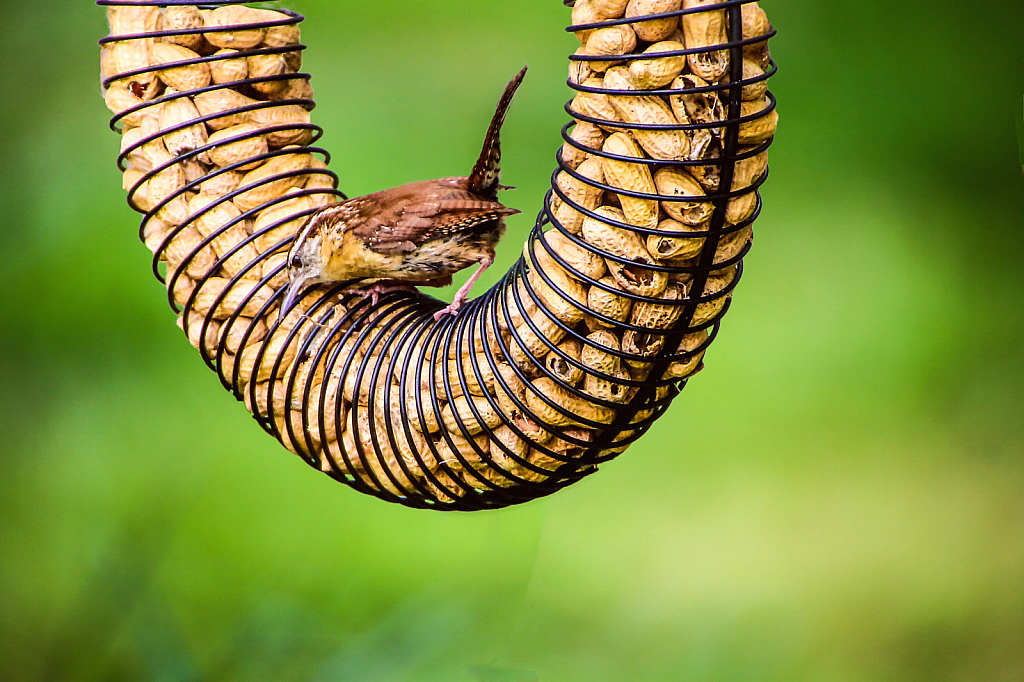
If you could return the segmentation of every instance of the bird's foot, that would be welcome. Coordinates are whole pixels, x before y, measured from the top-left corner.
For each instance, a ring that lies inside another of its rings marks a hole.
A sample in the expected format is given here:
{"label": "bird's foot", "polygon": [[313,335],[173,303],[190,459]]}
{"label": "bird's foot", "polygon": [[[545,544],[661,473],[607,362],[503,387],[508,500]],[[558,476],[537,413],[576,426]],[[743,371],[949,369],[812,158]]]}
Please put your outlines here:
{"label": "bird's foot", "polygon": [[466,296],[459,297],[458,294],[450,305],[436,312],[434,316],[435,321],[439,321],[447,315],[456,316],[459,311],[466,301]]}
{"label": "bird's foot", "polygon": [[418,293],[417,289],[414,285],[392,282],[378,282],[365,289],[361,289],[354,292],[360,295],[371,299],[371,304],[376,306],[381,296],[385,294],[395,292]]}
{"label": "bird's foot", "polygon": [[440,320],[446,315],[450,315],[455,316],[466,301],[473,286],[483,273],[493,262],[493,256],[482,259],[477,270],[461,288],[457,292],[454,297],[452,304],[434,314],[434,320]]}

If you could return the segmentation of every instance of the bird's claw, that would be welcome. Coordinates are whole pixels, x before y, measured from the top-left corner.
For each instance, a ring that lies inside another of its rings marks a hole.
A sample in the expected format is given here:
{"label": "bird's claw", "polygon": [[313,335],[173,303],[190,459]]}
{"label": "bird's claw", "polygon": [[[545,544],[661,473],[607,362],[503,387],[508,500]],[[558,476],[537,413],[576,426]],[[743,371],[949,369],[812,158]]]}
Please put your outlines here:
{"label": "bird's claw", "polygon": [[397,292],[417,293],[418,291],[415,286],[406,284],[378,284],[373,285],[366,289],[358,290],[355,292],[366,298],[370,298],[372,306],[376,306],[382,294]]}
{"label": "bird's claw", "polygon": [[456,316],[465,302],[464,298],[456,297],[450,305],[436,312],[434,316],[435,321],[439,321],[448,315]]}

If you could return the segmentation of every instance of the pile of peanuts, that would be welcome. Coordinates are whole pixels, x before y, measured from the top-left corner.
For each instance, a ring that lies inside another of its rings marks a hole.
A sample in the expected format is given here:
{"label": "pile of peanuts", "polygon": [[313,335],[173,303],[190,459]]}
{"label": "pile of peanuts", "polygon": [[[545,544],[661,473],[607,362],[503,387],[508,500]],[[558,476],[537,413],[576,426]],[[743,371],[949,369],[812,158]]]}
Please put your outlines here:
{"label": "pile of peanuts", "polygon": [[[111,35],[101,51],[105,101],[121,123],[125,189],[134,208],[146,214],[142,236],[162,270],[182,331],[255,417],[293,453],[359,490],[411,506],[449,505],[466,510],[521,502],[575,481],[627,447],[656,413],[656,405],[670,394],[669,380],[687,378],[700,368],[710,324],[720,315],[737,273],[733,261],[750,240],[749,220],[757,204],[754,184],[766,169],[763,152],[737,162],[732,188],[751,190],[727,202],[725,224],[739,227],[719,238],[715,262],[699,303],[665,373],[650,374],[690,300],[693,275],[648,269],[649,265],[691,266],[700,256],[715,206],[698,198],[716,193],[725,127],[672,131],[632,129],[627,124],[714,123],[726,118],[715,91],[674,96],[579,93],[571,108],[606,125],[578,121],[561,154],[565,167],[548,210],[555,228],[528,241],[520,274],[454,319],[434,323],[429,304],[390,295],[377,304],[327,285],[308,289],[293,308],[281,315],[287,250],[309,215],[341,199],[333,176],[312,148],[312,87],[301,73],[300,29],[287,13],[229,4],[210,10],[191,5],[109,7]],[[607,61],[573,61],[573,83],[622,92],[670,87],[683,90],[727,83],[728,51],[661,57],[657,53],[728,43],[723,10],[580,31],[580,55],[607,55]],[[709,3],[692,0],[578,0],[572,14],[575,25],[676,10]],[[740,126],[740,144],[752,150],[772,136],[775,111]],[[744,37],[763,35],[771,29],[756,3],[743,5]],[[764,42],[745,48],[744,80],[769,66]],[[764,81],[743,87],[743,115],[766,108]],[[659,382],[652,402],[624,411],[647,379]],[[661,167],[608,158],[600,153],[665,162]],[[648,200],[632,194],[681,196],[683,201]],[[652,57],[618,62],[616,57],[640,53]],[[630,196],[594,186],[621,188]],[[707,165],[671,165],[679,160]]]}

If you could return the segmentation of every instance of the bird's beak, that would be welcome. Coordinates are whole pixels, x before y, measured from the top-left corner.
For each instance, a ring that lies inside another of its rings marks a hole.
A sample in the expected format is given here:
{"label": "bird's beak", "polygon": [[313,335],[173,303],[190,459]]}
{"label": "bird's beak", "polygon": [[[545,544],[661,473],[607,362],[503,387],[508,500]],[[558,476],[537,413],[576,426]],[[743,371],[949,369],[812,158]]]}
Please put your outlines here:
{"label": "bird's beak", "polygon": [[299,295],[302,291],[307,280],[307,277],[297,277],[290,282],[284,299],[282,303],[281,314],[282,316],[286,315],[294,305]]}

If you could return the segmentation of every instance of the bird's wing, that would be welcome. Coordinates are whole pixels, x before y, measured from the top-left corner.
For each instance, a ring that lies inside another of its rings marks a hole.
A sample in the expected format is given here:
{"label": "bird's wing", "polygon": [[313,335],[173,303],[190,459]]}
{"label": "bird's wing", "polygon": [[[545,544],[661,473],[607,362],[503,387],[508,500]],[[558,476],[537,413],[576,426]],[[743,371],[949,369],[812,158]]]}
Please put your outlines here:
{"label": "bird's wing", "polygon": [[506,207],[495,201],[483,199],[456,185],[455,179],[446,179],[433,184],[417,183],[407,192],[392,191],[365,196],[358,209],[358,217],[350,222],[353,234],[363,240],[372,251],[387,254],[409,253],[425,242],[468,230],[487,222],[518,213],[518,210]]}

